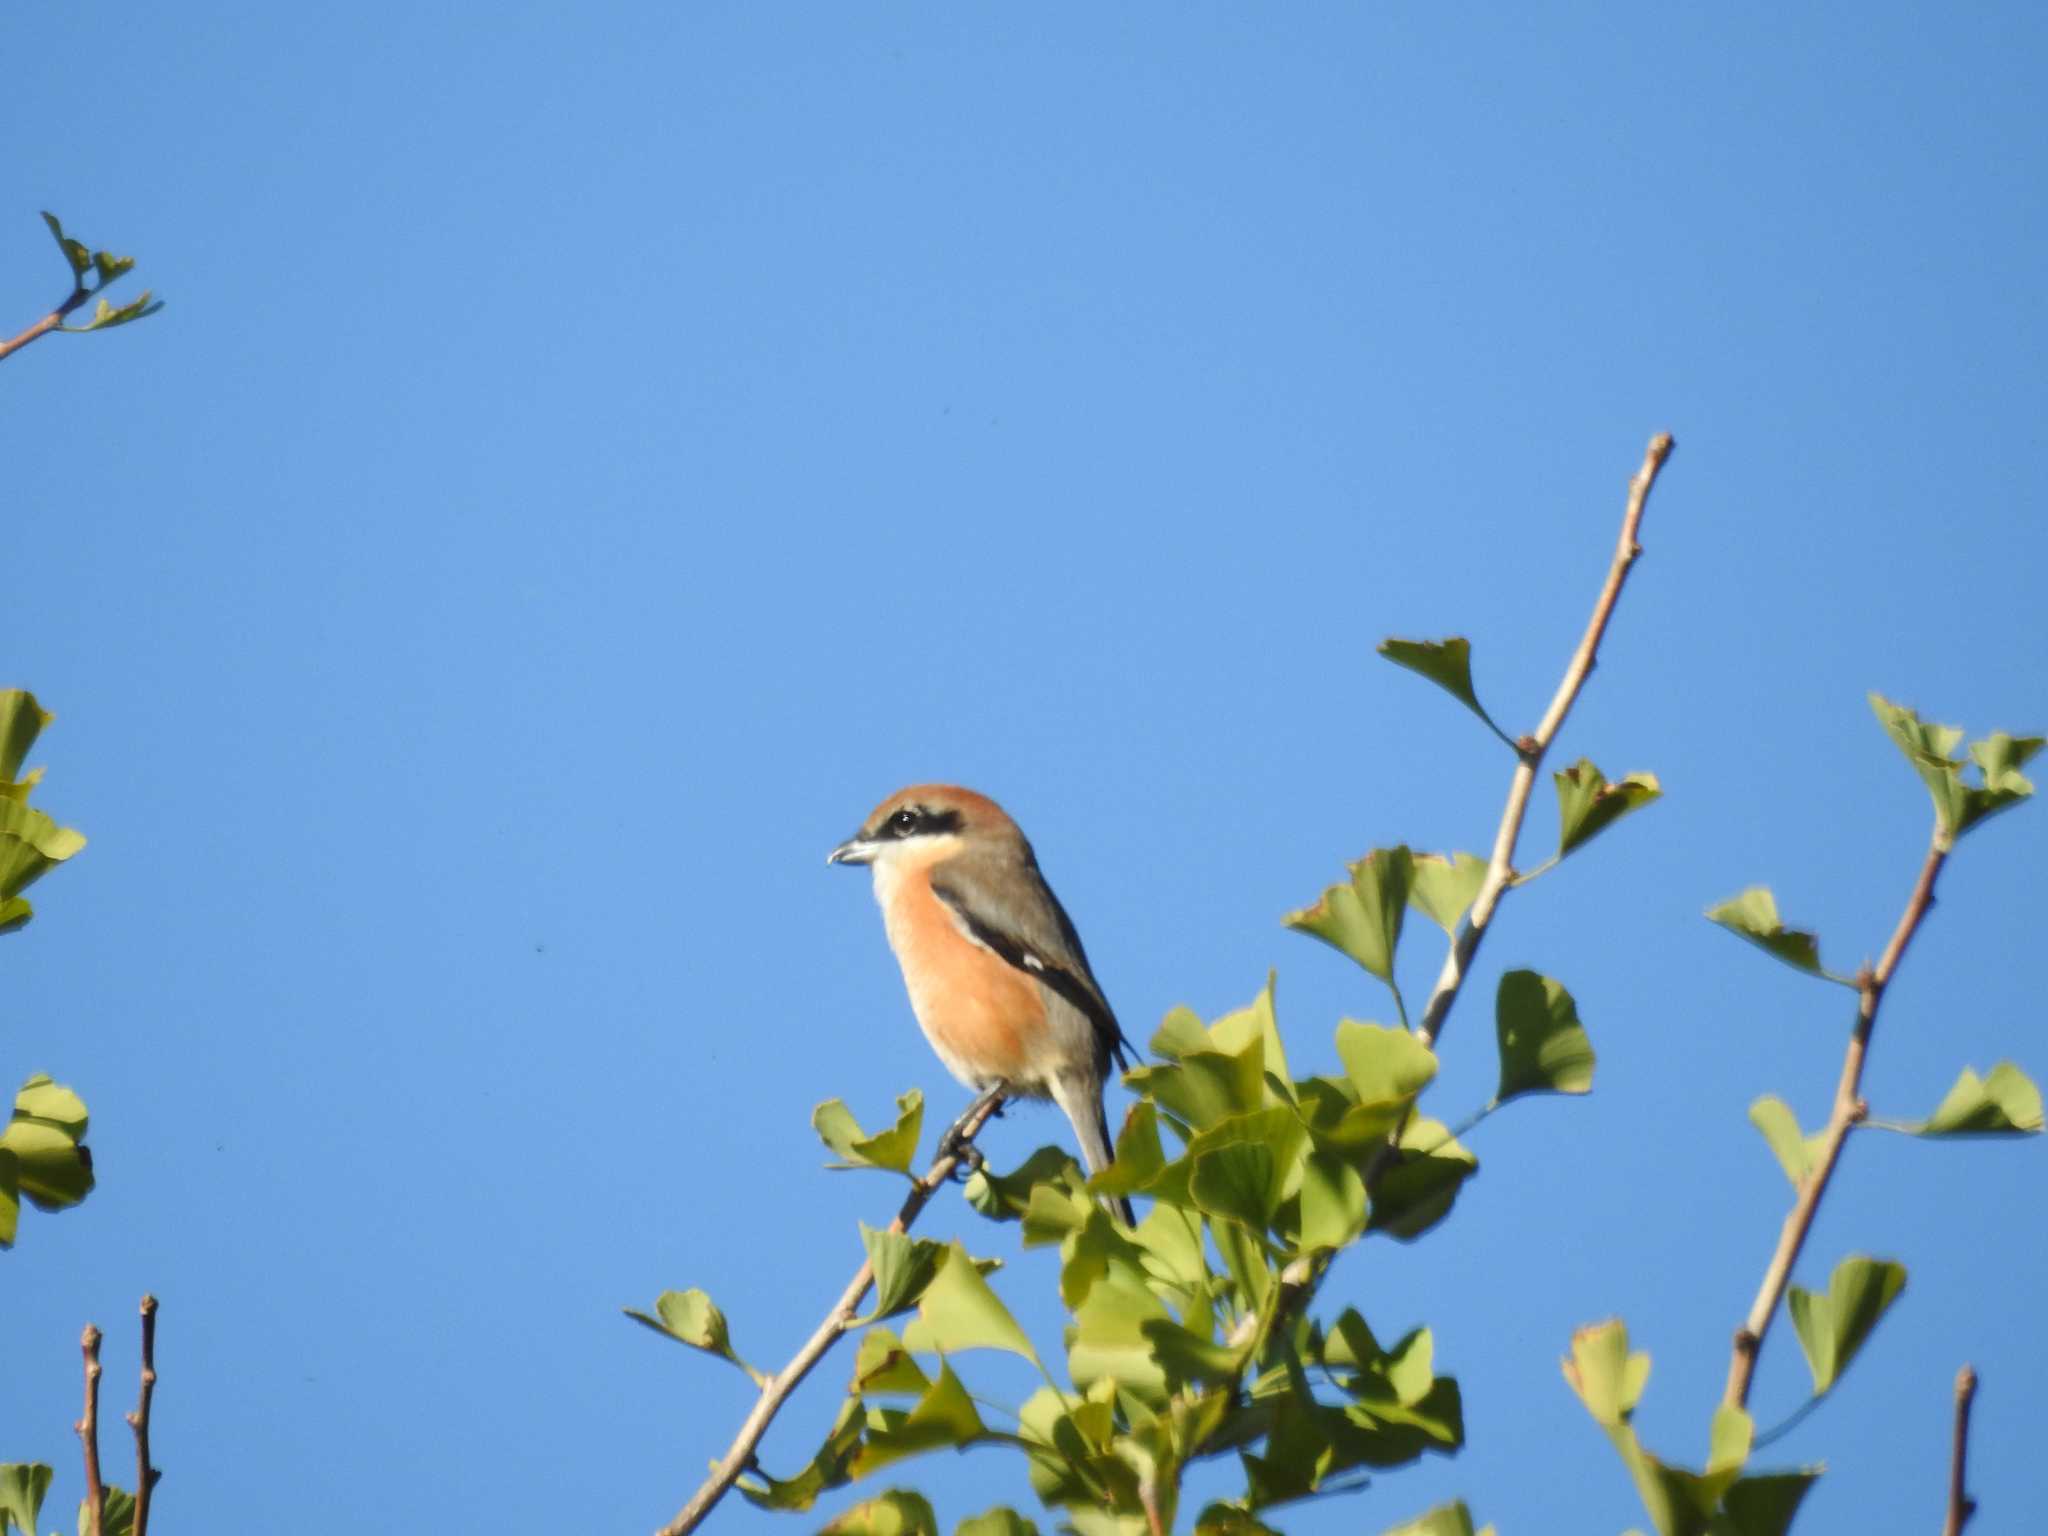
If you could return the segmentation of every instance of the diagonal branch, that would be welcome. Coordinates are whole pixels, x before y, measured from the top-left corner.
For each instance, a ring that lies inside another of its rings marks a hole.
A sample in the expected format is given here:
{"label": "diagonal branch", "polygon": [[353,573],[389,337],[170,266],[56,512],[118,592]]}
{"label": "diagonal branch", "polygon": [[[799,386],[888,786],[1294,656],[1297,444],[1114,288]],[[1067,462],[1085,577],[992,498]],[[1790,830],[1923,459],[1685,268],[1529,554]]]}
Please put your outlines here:
{"label": "diagonal branch", "polygon": [[64,320],[98,292],[98,287],[90,290],[80,286],[58,306],[15,336],[0,341],[0,360],[46,334],[61,327]]}
{"label": "diagonal branch", "polygon": [[1831,1113],[1815,1164],[1800,1182],[1796,1196],[1747,1317],[1736,1332],[1723,1401],[1737,1408],[1745,1408],[1760,1348],[1812,1226],[1818,1207],[1852,1130],[1868,1116],[1860,1085],[1874,1023],[1885,991],[1909,943],[1932,906],[1935,882],[1950,852],[1950,839],[1938,823],[1908,903],[1875,969],[1866,967],[1857,978],[1858,1004]]}
{"label": "diagonal branch", "polygon": [[1518,759],[1484,879],[1473,902],[1466,925],[1452,946],[1421,1017],[1418,1034],[1425,1045],[1434,1046],[1492,920],[1498,902],[1514,877],[1514,852],[1541,762],[1597,662],[1597,654],[1628,573],[1642,550],[1637,537],[1650,492],[1675,445],[1670,433],[1662,433],[1651,439],[1640,467],[1631,481],[1621,530],[1609,571],[1582,638],[1553,697],[1535,732],[1515,743]]}
{"label": "diagonal branch", "polygon": [[[699,1525],[753,1463],[756,1449],[771,1422],[806,1375],[850,1327],[873,1280],[872,1264],[864,1261],[824,1320],[784,1368],[769,1379],[724,1457],[715,1466],[710,1476],[658,1536],[685,1536]],[[985,1091],[940,1142],[937,1156],[924,1177],[916,1180],[888,1231],[900,1234],[909,1228],[929,1201],[967,1157],[974,1139],[1004,1101],[1001,1087]]]}
{"label": "diagonal branch", "polygon": [[1966,1489],[1966,1452],[1971,1409],[1978,1382],[1974,1368],[1967,1364],[1959,1371],[1955,1385],[1955,1411],[1949,1493],[1944,1536],[1961,1536],[1965,1526],[1976,1511],[1975,1501],[1968,1496]]}
{"label": "diagonal branch", "polygon": [[[1452,946],[1420,1020],[1417,1036],[1433,1049],[1503,895],[1514,879],[1513,856],[1536,776],[1547,751],[1596,664],[1598,652],[1628,573],[1641,552],[1638,535],[1650,492],[1676,444],[1669,433],[1652,437],[1640,467],[1629,483],[1624,515],[1613,558],[1583,635],[1560,684],[1534,733],[1515,743],[1518,759],[1487,871],[1466,923]],[[1260,1321],[1244,1367],[1256,1367],[1281,1321],[1316,1288],[1334,1255],[1303,1255],[1282,1269]],[[1369,1196],[1398,1155],[1399,1130],[1378,1148],[1363,1174]]]}

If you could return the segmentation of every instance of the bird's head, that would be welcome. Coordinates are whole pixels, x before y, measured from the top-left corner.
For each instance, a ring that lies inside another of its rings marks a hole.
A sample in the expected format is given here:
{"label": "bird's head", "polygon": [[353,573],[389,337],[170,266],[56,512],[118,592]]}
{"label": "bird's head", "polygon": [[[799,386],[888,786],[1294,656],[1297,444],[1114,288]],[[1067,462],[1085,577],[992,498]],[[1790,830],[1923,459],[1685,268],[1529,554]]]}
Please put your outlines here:
{"label": "bird's head", "polygon": [[902,861],[923,864],[936,863],[975,843],[1022,841],[1020,832],[1005,812],[993,801],[971,790],[949,785],[930,784],[908,787],[890,796],[873,811],[857,833],[829,853],[829,864],[886,866]]}

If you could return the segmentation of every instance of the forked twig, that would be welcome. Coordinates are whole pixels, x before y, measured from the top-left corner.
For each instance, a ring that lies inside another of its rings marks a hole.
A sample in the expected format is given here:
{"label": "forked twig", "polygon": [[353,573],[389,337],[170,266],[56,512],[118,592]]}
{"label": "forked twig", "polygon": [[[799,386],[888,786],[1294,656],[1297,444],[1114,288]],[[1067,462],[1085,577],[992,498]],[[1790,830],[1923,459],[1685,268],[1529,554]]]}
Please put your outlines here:
{"label": "forked twig", "polygon": [[1641,550],[1637,536],[1651,490],[1676,443],[1669,433],[1660,433],[1649,442],[1642,464],[1631,481],[1621,530],[1605,583],[1561,683],[1534,732],[1515,743],[1518,759],[1486,872],[1464,927],[1449,952],[1416,1031],[1425,1044],[1433,1047],[1489,927],[1500,898],[1514,878],[1514,851],[1541,763],[1595,665],[1598,651],[1626,579]]}
{"label": "forked twig", "polygon": [[1762,1341],[1776,1312],[1850,1132],[1868,1115],[1859,1089],[1873,1027],[1885,991],[1909,943],[1932,906],[1935,882],[1950,852],[1951,838],[1938,824],[1904,912],[1874,970],[1867,967],[1857,976],[1858,1006],[1830,1116],[1815,1163],[1798,1183],[1796,1196],[1747,1317],[1735,1333],[1724,1402],[1745,1409]]}
{"label": "forked twig", "polygon": [[[1503,894],[1514,880],[1514,854],[1535,781],[1544,758],[1597,661],[1598,652],[1629,571],[1642,552],[1638,537],[1648,498],[1676,443],[1669,433],[1659,433],[1650,440],[1640,467],[1630,482],[1620,532],[1608,572],[1584,632],[1558,688],[1534,732],[1516,742],[1517,762],[1485,875],[1466,922],[1450,948],[1415,1033],[1433,1050]],[[1246,1361],[1247,1367],[1260,1359],[1277,1326],[1316,1285],[1329,1260],[1311,1255],[1295,1259],[1283,1268]],[[1369,1195],[1399,1154],[1399,1129],[1375,1153],[1363,1176]]]}

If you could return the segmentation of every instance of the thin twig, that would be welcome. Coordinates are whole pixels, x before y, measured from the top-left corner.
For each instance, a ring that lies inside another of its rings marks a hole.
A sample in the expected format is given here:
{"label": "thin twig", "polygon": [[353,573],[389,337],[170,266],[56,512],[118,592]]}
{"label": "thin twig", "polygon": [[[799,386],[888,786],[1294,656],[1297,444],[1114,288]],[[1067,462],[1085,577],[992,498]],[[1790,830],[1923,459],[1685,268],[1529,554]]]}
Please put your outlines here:
{"label": "thin twig", "polygon": [[[864,1262],[825,1318],[788,1364],[769,1380],[726,1453],[705,1482],[658,1536],[684,1536],[695,1529],[753,1462],[755,1451],[770,1423],[805,1376],[850,1327],[873,1280],[872,1264]],[[1004,1100],[1000,1091],[991,1090],[978,1099],[940,1146],[940,1153],[921,1180],[916,1180],[888,1231],[900,1234],[909,1228],[935,1193],[948,1181],[970,1145]]]}
{"label": "thin twig", "polygon": [[1961,1536],[1965,1526],[1976,1511],[1976,1503],[1966,1492],[1966,1453],[1970,1415],[1978,1380],[1973,1367],[1967,1364],[1960,1369],[1955,1382],[1955,1410],[1948,1506],[1943,1536]]}
{"label": "thin twig", "polygon": [[1641,552],[1637,536],[1648,499],[1660,471],[1675,446],[1669,433],[1652,438],[1640,467],[1630,482],[1623,523],[1608,574],[1585,631],[1557,691],[1535,731],[1516,743],[1518,760],[1485,877],[1471,907],[1467,922],[1448,954],[1420,1021],[1418,1033],[1424,1044],[1434,1046],[1493,917],[1496,905],[1514,877],[1514,850],[1542,760],[1598,660],[1597,654],[1628,573]]}
{"label": "thin twig", "polygon": [[1762,1341],[1775,1314],[1851,1131],[1868,1116],[1860,1086],[1872,1030],[1884,992],[1913,936],[1933,904],[1934,884],[1949,854],[1951,839],[1938,824],[1903,914],[1875,968],[1866,968],[1857,976],[1858,1005],[1832,1109],[1814,1165],[1798,1184],[1796,1196],[1747,1317],[1735,1333],[1724,1402],[1745,1409]]}
{"label": "thin twig", "polygon": [[[1485,877],[1463,928],[1450,950],[1416,1032],[1425,1045],[1434,1046],[1502,896],[1514,878],[1513,855],[1533,787],[1544,756],[1596,664],[1598,651],[1627,575],[1641,552],[1638,535],[1650,492],[1676,444],[1669,433],[1660,433],[1649,441],[1642,464],[1630,482],[1620,533],[1605,581],[1580,642],[1570,660],[1563,679],[1534,733],[1516,742],[1517,764]],[[1334,1254],[1297,1257],[1283,1269],[1260,1316],[1253,1345],[1239,1371],[1256,1368],[1282,1320],[1318,1286]],[[1363,1175],[1369,1197],[1399,1154],[1400,1129],[1376,1150]]]}
{"label": "thin twig", "polygon": [[153,1295],[145,1294],[140,1303],[141,1329],[141,1365],[138,1407],[124,1416],[134,1433],[137,1457],[137,1479],[132,1536],[146,1536],[152,1491],[162,1472],[151,1465],[149,1443],[151,1401],[157,1377],[153,1362],[154,1339],[158,1302]]}
{"label": "thin twig", "polygon": [[82,1512],[83,1536],[102,1536],[107,1491],[101,1480],[97,1434],[98,1422],[98,1394],[101,1372],[99,1353],[102,1335],[98,1327],[88,1323],[83,1331],[81,1344],[84,1361],[84,1413],[74,1427],[82,1442],[87,1499]]}
{"label": "thin twig", "polygon": [[80,286],[56,308],[15,336],[0,343],[0,359],[5,359],[8,355],[60,327],[65,319],[84,304],[99,291],[98,286],[90,290]]}

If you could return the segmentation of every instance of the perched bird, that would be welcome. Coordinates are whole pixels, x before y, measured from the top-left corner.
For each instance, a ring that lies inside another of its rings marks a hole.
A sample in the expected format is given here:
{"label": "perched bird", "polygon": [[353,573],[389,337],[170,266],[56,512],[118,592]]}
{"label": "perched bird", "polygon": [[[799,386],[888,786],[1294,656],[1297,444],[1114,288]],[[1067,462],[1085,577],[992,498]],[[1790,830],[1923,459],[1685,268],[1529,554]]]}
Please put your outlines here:
{"label": "perched bird", "polygon": [[[1101,1093],[1112,1061],[1125,1066],[1127,1042],[1090,968],[1076,929],[1041,874],[1030,844],[1010,817],[990,799],[962,787],[920,784],[900,791],[880,804],[856,835],[830,852],[828,863],[873,866],[875,895],[918,1022],[943,1064],[970,1088],[1052,1099],[1071,1121],[1090,1172],[1100,1172],[1113,1160]],[[1112,1203],[1127,1224],[1133,1218],[1127,1200]]]}

